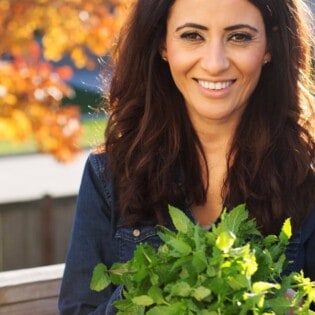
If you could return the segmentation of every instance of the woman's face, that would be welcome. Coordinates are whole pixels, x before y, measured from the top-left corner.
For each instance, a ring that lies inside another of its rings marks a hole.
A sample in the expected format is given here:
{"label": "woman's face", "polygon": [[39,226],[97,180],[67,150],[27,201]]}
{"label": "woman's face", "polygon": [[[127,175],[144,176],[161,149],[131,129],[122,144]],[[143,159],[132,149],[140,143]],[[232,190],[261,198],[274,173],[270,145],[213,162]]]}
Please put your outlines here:
{"label": "woman's face", "polygon": [[167,32],[161,56],[166,57],[175,83],[184,97],[188,112],[192,122],[195,126],[201,122],[224,122],[232,120],[238,122],[244,109],[248,102],[249,98],[256,86],[264,63],[270,60],[270,55],[267,50],[267,44],[264,23],[259,10],[247,0],[176,0],[170,12],[167,24]]}

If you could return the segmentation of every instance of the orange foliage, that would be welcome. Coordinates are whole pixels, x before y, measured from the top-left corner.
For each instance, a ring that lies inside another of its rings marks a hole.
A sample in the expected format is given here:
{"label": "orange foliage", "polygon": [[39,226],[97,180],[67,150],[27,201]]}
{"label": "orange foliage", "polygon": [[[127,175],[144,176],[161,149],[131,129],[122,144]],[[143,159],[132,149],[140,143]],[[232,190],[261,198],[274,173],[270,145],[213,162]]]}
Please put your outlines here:
{"label": "orange foliage", "polygon": [[[104,56],[111,48],[114,37],[118,32],[124,20],[130,0],[23,0],[0,0],[0,56],[6,54],[10,56],[10,61],[0,57],[0,140],[22,141],[27,139],[30,135],[34,135],[40,151],[54,154],[58,160],[65,161],[70,160],[78,150],[78,140],[81,132],[79,108],[74,106],[64,108],[60,106],[61,100],[73,92],[65,81],[71,77],[72,69],[68,67],[54,68],[48,61],[58,61],[67,54],[71,57],[76,67],[93,69],[94,65],[90,55]],[[42,46],[36,41],[36,34],[40,34]]]}

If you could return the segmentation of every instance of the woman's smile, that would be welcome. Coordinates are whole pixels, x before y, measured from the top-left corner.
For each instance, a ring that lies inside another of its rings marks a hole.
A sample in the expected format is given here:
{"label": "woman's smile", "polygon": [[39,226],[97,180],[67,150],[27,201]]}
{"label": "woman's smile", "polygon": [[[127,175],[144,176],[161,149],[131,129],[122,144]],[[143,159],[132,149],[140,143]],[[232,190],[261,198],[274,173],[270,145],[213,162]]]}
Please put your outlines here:
{"label": "woman's smile", "polygon": [[225,89],[232,85],[234,81],[232,80],[220,81],[212,82],[214,81],[200,80],[196,80],[200,86],[201,85],[203,88],[211,90],[220,90]]}
{"label": "woman's smile", "polygon": [[235,82],[235,80],[225,80],[215,81],[196,79],[195,81],[197,84],[197,86],[200,91],[201,95],[202,95],[210,100],[212,98],[214,99],[227,97],[231,92],[232,86]]}

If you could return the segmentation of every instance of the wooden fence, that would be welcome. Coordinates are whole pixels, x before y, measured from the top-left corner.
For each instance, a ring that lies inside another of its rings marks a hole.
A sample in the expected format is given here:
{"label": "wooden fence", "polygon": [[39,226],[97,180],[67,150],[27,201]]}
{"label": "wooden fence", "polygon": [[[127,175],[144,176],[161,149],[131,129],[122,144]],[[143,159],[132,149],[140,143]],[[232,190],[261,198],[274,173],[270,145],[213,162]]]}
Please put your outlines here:
{"label": "wooden fence", "polygon": [[63,274],[64,264],[55,265],[33,268],[2,272],[0,274],[0,315],[55,315],[59,314],[57,305],[61,279]]}
{"label": "wooden fence", "polygon": [[62,263],[64,262],[70,237],[75,207],[76,196],[52,198],[48,194],[41,199],[37,200],[0,204],[0,271],[28,268],[47,265]]}

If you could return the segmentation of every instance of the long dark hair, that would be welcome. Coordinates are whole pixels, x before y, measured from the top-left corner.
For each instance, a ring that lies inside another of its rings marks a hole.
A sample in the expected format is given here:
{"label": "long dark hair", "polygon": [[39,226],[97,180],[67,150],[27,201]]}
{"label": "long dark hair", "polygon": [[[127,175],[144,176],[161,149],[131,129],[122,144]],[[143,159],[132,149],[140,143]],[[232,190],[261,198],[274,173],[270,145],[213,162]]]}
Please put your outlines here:
{"label": "long dark hair", "polygon": [[[167,19],[174,0],[138,0],[132,9],[129,18],[122,31],[113,56],[114,70],[108,97],[109,120],[105,136],[105,147],[108,157],[108,166],[113,180],[117,210],[126,223],[131,225],[148,219],[162,224],[168,203],[182,207],[188,204],[203,204],[206,200],[207,183],[203,181],[202,171],[205,160],[202,147],[187,114],[183,97],[175,85],[170,73],[168,64],[163,61],[160,54],[162,44],[165,38]],[[313,110],[306,80],[310,75],[309,45],[307,41],[307,29],[297,6],[297,0],[250,0],[263,14],[272,61],[264,67],[260,80],[238,127],[230,153],[233,158],[222,192],[227,207],[231,208],[240,203],[246,203],[251,214],[266,233],[277,231],[286,217],[291,216],[295,227],[299,227],[315,203],[314,183],[314,144],[309,117],[302,117],[306,111],[301,106],[306,106],[309,111]]]}

